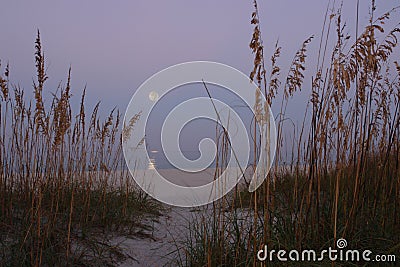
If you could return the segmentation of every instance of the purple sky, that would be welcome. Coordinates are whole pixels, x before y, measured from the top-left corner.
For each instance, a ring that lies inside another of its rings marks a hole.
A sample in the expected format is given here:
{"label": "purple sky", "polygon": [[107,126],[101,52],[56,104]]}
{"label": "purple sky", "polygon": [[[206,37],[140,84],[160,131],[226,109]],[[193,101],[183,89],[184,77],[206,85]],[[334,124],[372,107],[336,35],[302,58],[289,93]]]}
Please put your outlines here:
{"label": "purple sky", "polygon": [[[72,92],[75,96],[74,101],[76,106],[83,88],[87,85],[86,110],[90,112],[97,101],[102,101],[100,114],[104,117],[112,108],[117,107],[123,114],[136,88],[153,74],[169,66],[187,61],[200,60],[216,61],[230,65],[247,74],[251,71],[253,56],[248,46],[254,26],[249,24],[253,6],[252,1],[220,0],[187,1],[182,0],[160,1],[79,1],[52,1],[48,0],[30,1],[2,1],[0,8],[0,58],[4,66],[6,62],[10,62],[12,82],[20,84],[28,92],[32,92],[32,80],[35,76],[34,59],[34,44],[37,28],[41,31],[42,42],[47,60],[48,73],[49,79],[46,86],[44,95],[50,97],[61,81],[65,82],[69,66],[72,65]],[[308,65],[311,70],[315,68],[320,34],[328,0],[263,0],[259,0],[259,9],[262,33],[264,41],[267,65],[277,38],[282,46],[282,56],[277,63],[282,67],[281,78],[283,82],[294,54],[305,39],[314,34],[315,38],[308,49]],[[302,122],[306,100],[309,98],[309,85],[313,71],[305,72],[306,77],[301,95],[289,106],[287,114],[296,122]],[[354,37],[355,29],[356,0],[346,0],[343,7],[343,16],[348,26],[348,30]],[[378,8],[375,14],[379,15],[400,4],[399,0],[377,0]],[[360,13],[360,25],[364,25],[368,20],[369,1],[361,0]],[[400,20],[400,13],[393,13],[388,29]],[[279,107],[273,107],[273,111],[276,115]]]}
{"label": "purple sky", "polygon": [[[72,81],[75,95],[79,95],[86,83],[89,105],[101,99],[105,109],[116,106],[122,110],[126,107],[132,94],[141,83],[154,73],[173,64],[194,60],[211,60],[228,64],[248,74],[251,68],[252,56],[248,46],[252,31],[250,23],[250,15],[253,9],[252,1],[213,0],[199,1],[127,1],[16,1],[2,1],[0,12],[0,59],[4,62],[10,61],[12,80],[21,84],[26,90],[31,90],[32,78],[35,74],[33,57],[36,28],[40,29],[47,60],[49,80],[47,90],[53,92],[60,81],[65,80],[69,65],[72,66]],[[268,59],[275,41],[279,38],[283,50],[280,65],[285,69],[303,40],[312,34],[319,36],[322,27],[323,17],[328,1],[318,0],[306,0],[300,1],[286,0],[274,1],[259,1],[262,30]],[[346,0],[343,10],[349,25],[354,23],[355,0]],[[378,1],[377,15],[399,3],[399,1]],[[365,21],[368,16],[369,1],[361,0],[361,20]],[[317,50],[318,39],[310,47],[310,51]],[[399,13],[392,20],[399,21]],[[313,53],[309,52],[311,62]]]}

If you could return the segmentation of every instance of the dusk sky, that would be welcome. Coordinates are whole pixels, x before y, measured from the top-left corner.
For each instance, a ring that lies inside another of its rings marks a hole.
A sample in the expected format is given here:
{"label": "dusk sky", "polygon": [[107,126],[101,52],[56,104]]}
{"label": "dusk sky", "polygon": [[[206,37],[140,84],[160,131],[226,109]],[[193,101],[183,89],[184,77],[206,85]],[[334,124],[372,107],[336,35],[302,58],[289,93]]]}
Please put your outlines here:
{"label": "dusk sky", "polygon": [[[112,108],[117,107],[123,114],[135,89],[153,74],[169,66],[179,63],[196,60],[205,60],[225,63],[247,74],[251,71],[253,59],[249,46],[253,28],[250,22],[253,5],[252,1],[223,0],[187,1],[179,0],[163,1],[3,1],[0,10],[0,57],[3,67],[9,61],[12,82],[17,83],[28,92],[32,92],[32,81],[35,77],[34,56],[34,45],[37,29],[41,32],[42,43],[47,61],[47,73],[49,78],[43,95],[49,99],[61,81],[65,84],[69,66],[72,66],[72,92],[74,96],[72,102],[77,105],[84,86],[87,85],[86,101],[87,111],[91,111],[96,102],[102,101],[100,114],[104,117]],[[313,34],[316,38],[310,45],[307,52],[309,69],[315,68],[320,35],[327,5],[332,6],[332,1],[322,0],[306,0],[300,1],[288,0],[272,1],[259,1],[259,12],[265,48],[267,67],[277,39],[282,47],[282,54],[278,62],[282,69],[280,78],[284,81],[289,65],[302,42]],[[301,122],[303,115],[298,109],[304,109],[308,96],[312,72],[306,73],[303,94],[295,104],[289,107],[288,112],[294,116],[294,121]],[[343,17],[348,26],[347,30],[354,37],[355,29],[356,0],[345,0],[343,7]],[[362,0],[360,6],[360,25],[366,25],[371,2]],[[399,1],[377,1],[378,8],[375,14],[380,15],[399,4]],[[398,11],[392,15],[388,29],[400,21],[400,16]]]}
{"label": "dusk sky", "polygon": [[[175,0],[167,1],[3,1],[0,10],[0,58],[4,67],[6,62],[10,63],[12,81],[17,82],[27,90],[31,90],[32,79],[35,75],[33,52],[36,30],[40,29],[47,62],[49,80],[46,88],[47,92],[54,92],[59,82],[66,79],[68,68],[72,65],[72,77],[73,91],[76,96],[80,94],[83,88],[87,83],[87,98],[90,105],[101,99],[104,110],[116,106],[121,110],[125,109],[132,94],[138,86],[153,74],[171,65],[191,60],[209,60],[228,64],[248,74],[251,69],[253,57],[248,46],[252,32],[250,18],[253,7],[252,1],[190,1]],[[286,74],[286,69],[295,52],[306,38],[313,34],[318,38],[321,31],[325,10],[329,1],[313,0],[299,1],[281,0],[279,1],[259,1],[261,25],[268,61],[274,44],[278,38],[283,50],[279,64],[283,67],[282,75]],[[353,31],[356,0],[344,2],[343,13],[349,25],[349,30]],[[378,15],[399,3],[399,1],[378,1]],[[360,20],[366,22],[368,15],[369,1],[361,1]],[[318,47],[317,38],[310,47],[309,59],[311,63]],[[398,12],[391,20],[398,22],[400,17]]]}

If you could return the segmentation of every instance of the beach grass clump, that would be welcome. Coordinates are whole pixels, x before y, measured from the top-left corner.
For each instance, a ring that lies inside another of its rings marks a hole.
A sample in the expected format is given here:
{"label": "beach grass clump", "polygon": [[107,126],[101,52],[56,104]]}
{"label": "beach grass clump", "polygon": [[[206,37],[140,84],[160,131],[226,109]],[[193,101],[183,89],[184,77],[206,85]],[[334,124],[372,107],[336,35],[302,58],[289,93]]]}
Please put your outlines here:
{"label": "beach grass clump", "polygon": [[[276,118],[277,134],[277,148],[274,164],[263,185],[256,192],[248,193],[246,188],[238,188],[233,196],[214,204],[210,211],[195,216],[189,223],[189,235],[181,250],[186,260],[181,261],[181,266],[258,266],[262,263],[256,257],[257,251],[267,245],[269,249],[299,250],[310,249],[321,251],[329,247],[337,248],[336,240],[343,238],[347,240],[349,249],[370,250],[375,254],[395,255],[400,260],[400,66],[396,57],[399,33],[399,23],[389,30],[385,27],[399,8],[394,8],[381,15],[376,16],[376,3],[372,0],[368,24],[359,32],[358,19],[354,36],[348,34],[340,7],[334,10],[327,8],[315,67],[311,77],[306,77],[308,45],[316,40],[312,37],[307,38],[296,52],[286,77],[281,79],[281,69],[277,63],[282,50],[277,42],[271,60],[271,64],[268,68],[264,59],[264,49],[259,22],[257,1],[255,0],[251,23],[255,27],[250,45],[255,57],[250,77],[264,93],[268,104],[280,108]],[[296,96],[309,92],[302,125],[293,125],[287,114],[287,107],[296,103]],[[284,262],[285,265],[300,266],[310,266],[310,262]],[[317,265],[332,266],[332,262],[327,258]],[[282,266],[276,259],[267,265]],[[260,137],[255,135],[253,139],[257,143]],[[336,262],[337,266],[351,263]]]}
{"label": "beach grass clump", "polygon": [[108,265],[122,259],[124,255],[117,246],[109,242],[111,233],[133,233],[144,217],[157,214],[159,208],[157,204],[136,188],[124,163],[123,157],[120,113],[114,109],[104,121],[98,116],[99,104],[88,115],[85,104],[86,88],[82,94],[79,108],[76,114],[71,105],[71,68],[69,71],[65,85],[60,85],[50,99],[43,95],[47,79],[44,53],[39,31],[35,43],[36,78],[33,82],[33,100],[27,100],[23,89],[10,81],[10,68],[8,64],[0,77],[0,209],[0,266],[83,266]]}

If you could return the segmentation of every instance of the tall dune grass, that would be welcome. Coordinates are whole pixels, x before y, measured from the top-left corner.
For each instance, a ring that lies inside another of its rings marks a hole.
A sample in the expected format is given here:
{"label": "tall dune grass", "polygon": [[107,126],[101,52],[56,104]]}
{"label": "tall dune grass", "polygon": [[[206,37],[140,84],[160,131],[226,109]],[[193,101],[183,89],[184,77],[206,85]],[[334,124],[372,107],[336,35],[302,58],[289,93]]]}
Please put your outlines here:
{"label": "tall dune grass", "polygon": [[[356,249],[370,249],[376,254],[395,254],[400,259],[400,72],[400,65],[393,56],[398,42],[399,24],[392,29],[384,29],[397,7],[381,16],[376,15],[375,1],[371,2],[370,20],[361,32],[351,36],[347,34],[340,8],[331,12],[327,9],[320,40],[316,71],[311,77],[305,77],[308,44],[313,41],[313,37],[306,39],[295,54],[287,75],[281,79],[281,69],[277,63],[282,49],[277,42],[269,66],[267,66],[259,22],[257,1],[255,1],[251,21],[254,26],[250,47],[255,56],[250,78],[255,81],[264,93],[268,104],[281,107],[276,121],[278,141],[275,163],[263,186],[253,193],[237,190],[233,202],[228,198],[207,208],[213,210],[199,214],[189,221],[189,237],[180,248],[184,259],[178,264],[189,266],[259,266],[263,264],[256,259],[256,252],[265,245],[274,250],[310,249],[321,250],[330,246],[335,248],[337,239],[344,238],[349,242],[348,247]],[[303,124],[291,128],[286,113],[287,106],[296,103],[296,95],[301,89],[310,93]],[[311,88],[304,88],[306,79],[311,80]],[[268,262],[268,265],[280,266],[282,262]],[[317,264],[331,266],[331,261],[325,261]],[[285,138],[289,131],[293,132],[290,139]],[[301,262],[285,263],[299,266]]]}
{"label": "tall dune grass", "polygon": [[76,114],[71,107],[71,68],[69,72],[66,84],[57,88],[57,92],[50,100],[49,106],[45,104],[44,89],[47,78],[43,51],[39,31],[35,44],[35,57],[37,76],[33,84],[34,100],[29,102],[24,95],[24,90],[10,81],[9,65],[5,67],[4,73],[0,77],[1,96],[0,105],[0,266],[20,266],[107,265],[124,257],[116,246],[108,242],[107,233],[111,230],[115,231],[124,230],[125,234],[134,231],[140,224],[142,215],[156,211],[156,205],[133,186],[123,160],[120,127],[120,113],[114,109],[103,122],[98,116],[99,104],[88,115],[85,105],[85,89],[81,97],[80,108]]}

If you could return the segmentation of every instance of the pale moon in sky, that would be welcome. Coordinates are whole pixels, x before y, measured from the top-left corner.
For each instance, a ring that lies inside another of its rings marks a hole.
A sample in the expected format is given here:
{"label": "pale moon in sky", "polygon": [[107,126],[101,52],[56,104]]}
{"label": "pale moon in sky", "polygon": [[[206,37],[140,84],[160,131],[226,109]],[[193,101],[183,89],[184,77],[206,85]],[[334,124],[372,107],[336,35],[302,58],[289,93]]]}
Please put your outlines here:
{"label": "pale moon in sky", "polygon": [[149,94],[149,99],[154,102],[154,101],[158,100],[159,96],[157,92],[153,91],[152,90]]}

